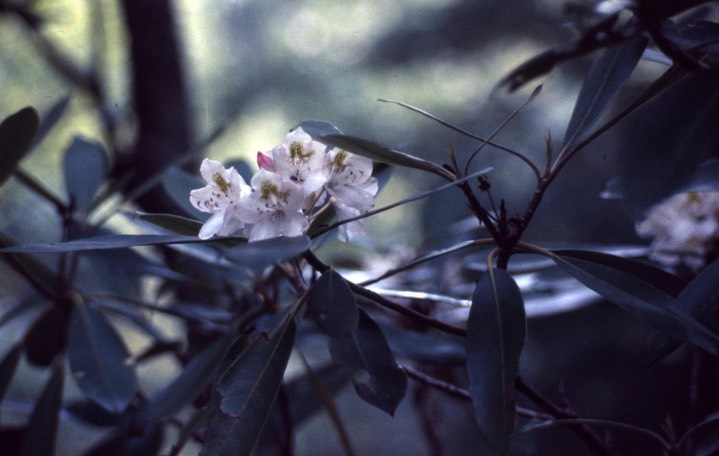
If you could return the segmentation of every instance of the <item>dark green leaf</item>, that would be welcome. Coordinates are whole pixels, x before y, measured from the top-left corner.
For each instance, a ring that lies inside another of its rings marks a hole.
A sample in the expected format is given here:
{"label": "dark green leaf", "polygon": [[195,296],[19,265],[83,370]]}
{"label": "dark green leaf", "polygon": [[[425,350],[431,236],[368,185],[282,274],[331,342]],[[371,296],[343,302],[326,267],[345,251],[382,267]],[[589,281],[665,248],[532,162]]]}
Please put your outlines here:
{"label": "dark green leaf", "polygon": [[564,147],[583,140],[610,102],[632,73],[640,58],[646,46],[648,39],[640,36],[610,48],[605,49],[599,57],[592,64],[583,83],[564,137]]}
{"label": "dark green leaf", "polygon": [[103,235],[80,239],[67,242],[36,244],[15,246],[0,249],[0,253],[55,253],[90,250],[97,250],[116,249],[140,246],[208,242],[192,236],[172,235],[127,235],[115,234],[113,235]]}
{"label": "dark green leaf", "polygon": [[705,318],[714,314],[719,307],[719,261],[714,261],[700,272],[682,291],[677,298],[683,310],[696,317],[701,321]]}
{"label": "dark green leaf", "polygon": [[170,214],[157,214],[141,213],[139,212],[135,214],[138,219],[145,221],[170,232],[177,234],[196,237],[198,234],[202,226],[202,222],[192,219]]}
{"label": "dark green leaf", "polygon": [[485,450],[488,454],[505,454],[508,450],[511,436],[514,431],[516,416],[516,405],[511,391],[518,372],[520,355],[523,347],[526,331],[526,318],[523,299],[520,290],[513,278],[503,270],[494,269],[481,274],[473,296],[467,326],[466,354],[469,389],[477,423],[482,437],[487,446]]}
{"label": "dark green leaf", "polygon": [[21,452],[21,456],[45,456],[54,454],[60,410],[62,405],[62,396],[64,380],[64,363],[57,363],[49,380],[32,413],[25,435]]}
{"label": "dark green leaf", "polygon": [[39,122],[39,118],[37,113],[33,107],[26,107],[5,119],[0,125],[0,185],[2,185],[15,170],[18,164],[29,150],[38,128]]}
{"label": "dark green leaf", "polygon": [[622,271],[635,277],[659,289],[672,296],[676,296],[685,288],[687,284],[686,280],[650,264],[621,257],[614,254],[583,250],[576,250],[560,249],[553,252],[564,257],[569,257],[600,264]]}
{"label": "dark green leaf", "polygon": [[203,213],[195,208],[190,202],[189,197],[192,190],[204,187],[206,184],[203,179],[196,175],[175,167],[171,167],[162,175],[162,184],[165,191],[173,200],[177,204],[189,215],[206,218],[208,214]]}
{"label": "dark green leaf", "polygon": [[329,134],[331,135],[323,135],[313,138],[318,141],[376,161],[392,165],[422,170],[438,175],[448,180],[452,180],[456,177],[444,168],[432,162],[401,152],[386,148],[371,141],[356,137],[345,135]]}
{"label": "dark green leaf", "polygon": [[349,286],[341,275],[332,269],[328,269],[317,281],[310,290],[308,304],[313,313],[318,324],[326,333],[333,337],[341,337],[347,332],[357,330],[359,315],[355,297]]}
{"label": "dark green leaf", "polygon": [[392,415],[405,395],[407,384],[406,375],[397,363],[379,326],[364,310],[359,309],[359,323],[356,331],[346,332],[340,337],[330,338],[330,353],[334,361],[340,364],[365,370],[371,376],[366,383],[354,380],[355,388],[358,395],[367,402]]}
{"label": "dark green leaf", "polygon": [[54,253],[76,251],[114,249],[152,245],[183,244],[226,244],[230,242],[238,245],[225,249],[223,252],[230,261],[247,267],[255,271],[260,270],[279,261],[294,257],[305,251],[311,245],[308,236],[289,237],[282,237],[249,243],[241,239],[233,238],[219,238],[208,240],[202,240],[194,236],[172,235],[124,235],[116,234],[98,236],[61,243],[36,244],[20,246],[13,246],[0,249],[0,253]]}
{"label": "dark green leaf", "polygon": [[[583,32],[581,36],[573,41],[565,43],[550,50],[543,52],[523,63],[513,70],[499,82],[498,87],[507,87],[508,91],[513,92],[531,80],[549,73],[555,66],[568,60],[577,58],[605,46],[620,37],[611,36],[616,33],[620,35],[628,33],[629,30],[621,30],[616,32],[612,30],[618,18],[618,13],[610,16]],[[636,24],[624,25],[625,29],[635,28]]]}
{"label": "dark green leaf", "polygon": [[205,445],[200,455],[249,455],[258,440],[270,412],[281,383],[293,345],[296,328],[294,318],[291,314],[269,339],[258,337],[236,358],[219,380],[217,388],[221,398],[220,403],[221,412],[217,413],[205,433]]}
{"label": "dark green leaf", "polygon": [[195,357],[171,383],[154,395],[140,412],[139,417],[140,422],[151,422],[162,419],[175,413],[192,400],[213,377],[217,368],[235,337],[229,334],[216,340]]}
{"label": "dark green leaf", "polygon": [[1,404],[6,391],[12,380],[22,352],[22,345],[17,343],[6,355],[0,363],[0,402]]}
{"label": "dark green leaf", "polygon": [[[684,288],[677,298],[679,309],[694,317],[700,322],[711,327],[716,326],[716,312],[719,307],[719,261],[715,261],[706,268]],[[680,342],[674,339],[664,337],[655,339],[655,347],[650,356],[650,363],[655,363],[671,353],[679,346]]]}
{"label": "dark green leaf", "polygon": [[28,331],[25,336],[24,341],[25,350],[27,359],[31,364],[41,366],[49,366],[55,357],[60,351],[64,350],[67,344],[68,334],[69,314],[65,309],[58,306],[53,306],[37,317]]}
{"label": "dark green leaf", "polygon": [[652,325],[658,330],[670,336],[691,342],[714,354],[719,354],[719,336],[713,333],[691,316],[681,311],[679,303],[665,292],[628,273],[610,266],[569,257],[553,256],[552,258],[559,266],[586,286],[628,311]]}
{"label": "dark green leaf", "polygon": [[295,128],[300,128],[312,137],[317,138],[324,135],[343,135],[343,132],[331,123],[325,121],[315,120],[304,120],[299,123]]}
{"label": "dark green leaf", "polygon": [[[237,417],[244,416],[248,418],[258,413],[269,413],[269,409],[273,402],[281,383],[294,341],[295,325],[293,317],[289,317],[286,322],[279,327],[269,339],[259,336],[233,361],[218,381],[217,389],[221,396],[220,407],[224,413]],[[266,416],[265,414],[260,421],[254,424],[260,425],[259,432]]]}
{"label": "dark green leaf", "polygon": [[64,156],[64,175],[66,188],[71,202],[73,202],[75,210],[79,213],[84,214],[91,208],[98,190],[106,177],[108,170],[108,161],[102,146],[85,140],[76,136]]}
{"label": "dark green leaf", "polygon": [[68,343],[68,355],[70,368],[78,385],[86,396],[111,412],[120,412],[125,409],[135,394],[137,383],[134,368],[129,362],[130,355],[116,331],[100,311],[83,303],[77,303],[72,313]]}

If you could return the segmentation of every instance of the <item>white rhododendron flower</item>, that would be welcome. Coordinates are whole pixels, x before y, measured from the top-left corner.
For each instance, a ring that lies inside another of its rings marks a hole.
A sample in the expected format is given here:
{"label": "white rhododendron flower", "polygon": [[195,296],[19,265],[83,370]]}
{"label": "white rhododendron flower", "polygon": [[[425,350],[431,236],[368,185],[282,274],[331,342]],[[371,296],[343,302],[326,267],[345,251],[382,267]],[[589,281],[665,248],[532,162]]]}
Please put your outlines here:
{"label": "white rhododendron flower", "polygon": [[[259,170],[253,177],[249,187],[234,168],[225,169],[219,162],[205,159],[201,167],[201,173],[209,185],[191,192],[190,200],[197,209],[212,214],[200,231],[200,238],[206,239],[214,235],[229,235],[242,228],[251,242],[281,236],[301,236],[309,227],[312,220],[327,207],[333,206],[340,220],[355,217],[367,212],[373,205],[378,188],[377,178],[372,177],[372,160],[337,149],[329,149],[324,145],[315,141],[302,129],[298,128],[285,137],[284,141],[268,153],[258,152],[257,159]],[[364,225],[361,219],[341,225],[339,235],[342,240],[348,241],[350,233],[364,234]]]}
{"label": "white rhododendron flower", "polygon": [[674,195],[652,209],[644,220],[635,227],[640,236],[653,238],[650,248],[650,258],[666,267],[674,267],[683,264],[696,273],[716,256],[719,245],[719,192],[689,192]]}
{"label": "white rhododendron flower", "polygon": [[325,158],[325,145],[315,141],[299,127],[285,137],[283,143],[272,149],[271,153],[274,172],[300,185],[308,199],[308,203],[313,204],[316,194],[327,180],[327,172]]}
{"label": "white rhododendron flower", "polygon": [[207,220],[201,229],[199,235],[200,239],[207,239],[216,234],[221,235],[229,235],[243,227],[244,223],[237,213],[238,208],[237,203],[244,195],[249,195],[250,188],[234,168],[226,169],[219,161],[204,159],[199,170],[208,185],[200,189],[192,190],[190,194],[190,201],[194,207],[203,212],[212,213],[211,217]]}
{"label": "white rhododendron flower", "polygon": [[309,225],[306,215],[302,211],[302,206],[306,196],[299,185],[285,179],[281,176],[265,170],[260,170],[251,180],[252,193],[240,201],[240,215],[249,226],[246,230],[250,241],[254,241],[281,236],[289,237],[302,235]]}
{"label": "white rhododendron flower", "polygon": [[[373,206],[376,193],[378,192],[378,184],[377,179],[371,176],[372,170],[372,161],[367,158],[350,154],[343,150],[333,149],[327,156],[330,175],[325,187],[327,191],[331,196],[331,200],[340,220],[351,218],[366,212]],[[360,234],[364,233],[364,224],[362,220],[358,220],[340,226],[340,235],[344,240],[348,240],[350,232]]]}

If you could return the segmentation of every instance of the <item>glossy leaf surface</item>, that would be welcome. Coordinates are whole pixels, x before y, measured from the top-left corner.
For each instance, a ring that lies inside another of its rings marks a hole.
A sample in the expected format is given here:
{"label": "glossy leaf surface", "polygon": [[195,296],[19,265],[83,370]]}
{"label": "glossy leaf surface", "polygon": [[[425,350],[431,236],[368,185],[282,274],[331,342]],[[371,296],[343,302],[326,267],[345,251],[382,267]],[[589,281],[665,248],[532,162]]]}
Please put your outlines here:
{"label": "glossy leaf surface", "polygon": [[503,270],[495,269],[483,273],[478,280],[472,300],[467,326],[466,354],[470,393],[476,420],[488,454],[503,454],[508,451],[511,435],[514,431],[517,407],[511,391],[518,372],[520,355],[523,347],[526,331],[526,318],[523,300],[519,288],[513,278]]}
{"label": "glossy leaf surface", "polygon": [[346,333],[357,329],[359,319],[359,315],[354,294],[342,276],[333,269],[328,269],[317,281],[310,290],[308,304],[321,328],[332,337],[341,337]]}
{"label": "glossy leaf surface", "polygon": [[356,331],[346,332],[341,336],[330,338],[330,353],[334,361],[341,364],[365,370],[371,376],[367,382],[354,381],[356,391],[359,396],[367,402],[392,415],[401,401],[404,397],[407,385],[406,375],[397,363],[379,326],[364,310],[359,309],[359,323]]}
{"label": "glossy leaf surface", "polygon": [[586,286],[638,317],[646,321],[660,331],[667,335],[691,342],[714,354],[719,354],[719,337],[709,330],[690,315],[680,309],[680,304],[667,293],[639,279],[633,275],[607,265],[568,257],[556,256],[552,258],[559,266]]}
{"label": "glossy leaf surface", "polygon": [[585,138],[589,131],[605,110],[612,99],[630,76],[637,64],[647,44],[647,39],[643,37],[638,37],[613,47],[604,50],[600,56],[593,62],[584,80],[564,137],[564,146],[578,142]]}
{"label": "glossy leaf surface", "polygon": [[270,412],[284,375],[294,341],[296,327],[293,316],[289,316],[268,340],[259,336],[235,359],[218,381],[217,389],[220,395],[220,410],[214,417],[204,434],[206,443],[200,455],[249,455],[257,442]]}

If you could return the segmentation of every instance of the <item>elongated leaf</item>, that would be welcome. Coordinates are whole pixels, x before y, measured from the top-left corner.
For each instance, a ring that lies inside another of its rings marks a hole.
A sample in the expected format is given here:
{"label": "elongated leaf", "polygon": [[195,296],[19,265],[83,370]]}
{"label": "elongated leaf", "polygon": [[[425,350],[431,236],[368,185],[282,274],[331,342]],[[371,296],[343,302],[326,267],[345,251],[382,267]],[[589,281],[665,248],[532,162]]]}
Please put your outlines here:
{"label": "elongated leaf", "polygon": [[57,363],[53,369],[53,373],[48,382],[33,411],[24,437],[23,444],[20,454],[24,456],[44,456],[54,454],[60,410],[62,405],[62,396],[64,380],[64,367],[63,363]]}
{"label": "elongated leaf", "polygon": [[668,294],[654,287],[632,275],[609,266],[569,257],[553,256],[552,258],[559,266],[586,286],[628,311],[652,325],[658,330],[670,336],[693,343],[716,355],[719,355],[719,337],[704,326],[691,316],[680,309],[680,304]]}
{"label": "elongated leaf", "polygon": [[[710,327],[716,328],[717,324],[716,312],[719,307],[719,261],[715,261],[707,267],[682,290],[677,299],[681,310],[694,317],[700,322]],[[653,352],[649,356],[651,365],[658,362],[681,345],[680,341],[662,336],[655,339]]]}
{"label": "elongated leaf", "polygon": [[217,339],[187,364],[182,372],[169,384],[153,396],[139,413],[139,421],[144,422],[153,422],[169,416],[177,412],[194,398],[210,380],[214,377],[216,370],[228,349],[235,339],[233,335],[229,334]]}
{"label": "elongated leaf", "polygon": [[293,316],[288,316],[286,321],[278,328],[269,340],[259,337],[249,345],[229,367],[219,380],[217,387],[220,397],[220,409],[205,432],[205,445],[200,455],[249,455],[260,436],[277,394],[288,362],[294,340],[296,327]]}
{"label": "elongated leaf", "polygon": [[377,144],[371,141],[352,136],[344,135],[331,134],[329,135],[321,135],[315,138],[318,141],[379,162],[398,166],[426,171],[440,176],[453,181],[454,177],[451,173],[435,163],[401,152],[393,150]]}
{"label": "elongated leaf", "polygon": [[15,170],[19,163],[29,150],[38,128],[39,122],[39,118],[35,109],[31,107],[26,107],[5,119],[0,124],[0,185],[2,185]]}
{"label": "elongated leaf", "polygon": [[103,235],[80,239],[68,242],[49,243],[13,246],[0,249],[0,253],[55,253],[90,250],[101,250],[125,248],[138,246],[157,245],[204,242],[198,238],[190,236],[174,235],[125,235],[115,234],[113,235]]}
{"label": "elongated leaf", "polygon": [[75,137],[64,156],[64,173],[65,183],[68,195],[78,213],[84,214],[89,210],[95,198],[97,192],[104,180],[108,171],[108,160],[102,147],[98,144],[87,141],[79,137]]}
{"label": "elongated leaf", "polygon": [[137,219],[150,223],[165,230],[182,235],[196,237],[202,227],[202,223],[196,220],[183,217],[171,214],[153,214],[137,212],[135,215]]}
{"label": "elongated leaf", "polygon": [[1,404],[6,391],[11,382],[20,359],[22,351],[22,346],[18,344],[10,350],[0,363],[0,402]]}
{"label": "elongated leaf", "polygon": [[86,396],[111,412],[120,412],[125,409],[135,394],[137,383],[134,367],[128,363],[129,354],[122,340],[113,327],[100,311],[83,303],[79,303],[74,308],[70,322],[68,345],[68,354],[71,371],[78,385]]}
{"label": "elongated leaf", "polygon": [[553,251],[561,256],[574,258],[604,265],[627,273],[675,297],[686,287],[687,281],[677,276],[650,264],[629,259],[613,254],[584,250],[569,250],[563,249]]}
{"label": "elongated leaf", "polygon": [[379,326],[364,310],[359,309],[359,323],[356,331],[346,332],[340,337],[334,337],[330,339],[330,353],[334,361],[340,364],[365,370],[371,376],[367,382],[354,381],[355,389],[360,398],[384,411],[392,416],[405,394],[407,385],[406,375],[397,363]]}
{"label": "elongated leaf", "polygon": [[526,317],[522,295],[513,278],[503,270],[495,269],[483,273],[479,279],[472,300],[467,326],[466,352],[470,394],[475,414],[475,418],[484,441],[487,445],[486,454],[504,454],[508,451],[511,435],[514,431],[516,412],[515,401],[512,394],[512,388],[518,372],[520,355],[523,347],[526,331]]}
{"label": "elongated leaf", "polygon": [[719,307],[719,261],[715,261],[704,269],[684,288],[677,298],[683,310],[702,320],[714,314]]}
{"label": "elongated leaf", "polygon": [[315,316],[317,322],[326,333],[333,337],[341,337],[346,333],[357,329],[359,319],[359,315],[355,297],[349,286],[341,275],[332,269],[324,273],[311,288],[309,296],[308,304]]}
{"label": "elongated leaf", "polygon": [[237,245],[225,249],[223,253],[232,262],[246,266],[254,270],[258,270],[279,261],[294,257],[305,251],[310,245],[310,239],[306,236],[274,238],[250,243],[238,238],[220,238],[208,240],[202,240],[194,236],[172,235],[124,235],[117,234],[97,236],[61,243],[53,243],[13,246],[0,249],[0,253],[53,253],[92,250],[102,250],[154,245],[185,244],[215,244],[219,245],[231,243]]}
{"label": "elongated leaf", "polygon": [[308,134],[313,138],[317,138],[324,135],[341,135],[344,133],[331,123],[325,121],[315,120],[304,120],[299,123],[295,128],[301,128]]}
{"label": "elongated leaf", "polygon": [[564,146],[578,142],[585,138],[588,133],[613,98],[632,73],[642,54],[649,40],[641,36],[604,50],[592,64],[585,78],[564,137]]}

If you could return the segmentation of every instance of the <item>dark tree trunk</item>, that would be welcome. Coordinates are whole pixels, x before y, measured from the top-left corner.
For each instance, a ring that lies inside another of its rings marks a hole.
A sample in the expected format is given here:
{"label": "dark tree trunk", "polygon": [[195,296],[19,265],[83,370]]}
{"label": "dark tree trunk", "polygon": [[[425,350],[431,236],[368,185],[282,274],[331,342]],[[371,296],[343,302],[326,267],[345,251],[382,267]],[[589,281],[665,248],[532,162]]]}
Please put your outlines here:
{"label": "dark tree trunk", "polygon": [[[173,14],[171,0],[123,0],[122,4],[130,40],[130,56],[133,81],[132,94],[137,124],[137,137],[134,147],[129,154],[121,158],[118,164],[118,174],[131,177],[127,187],[128,192],[140,185],[190,148],[191,140],[189,107]],[[168,212],[175,206],[158,185],[137,199],[138,204],[145,210],[157,212]]]}

